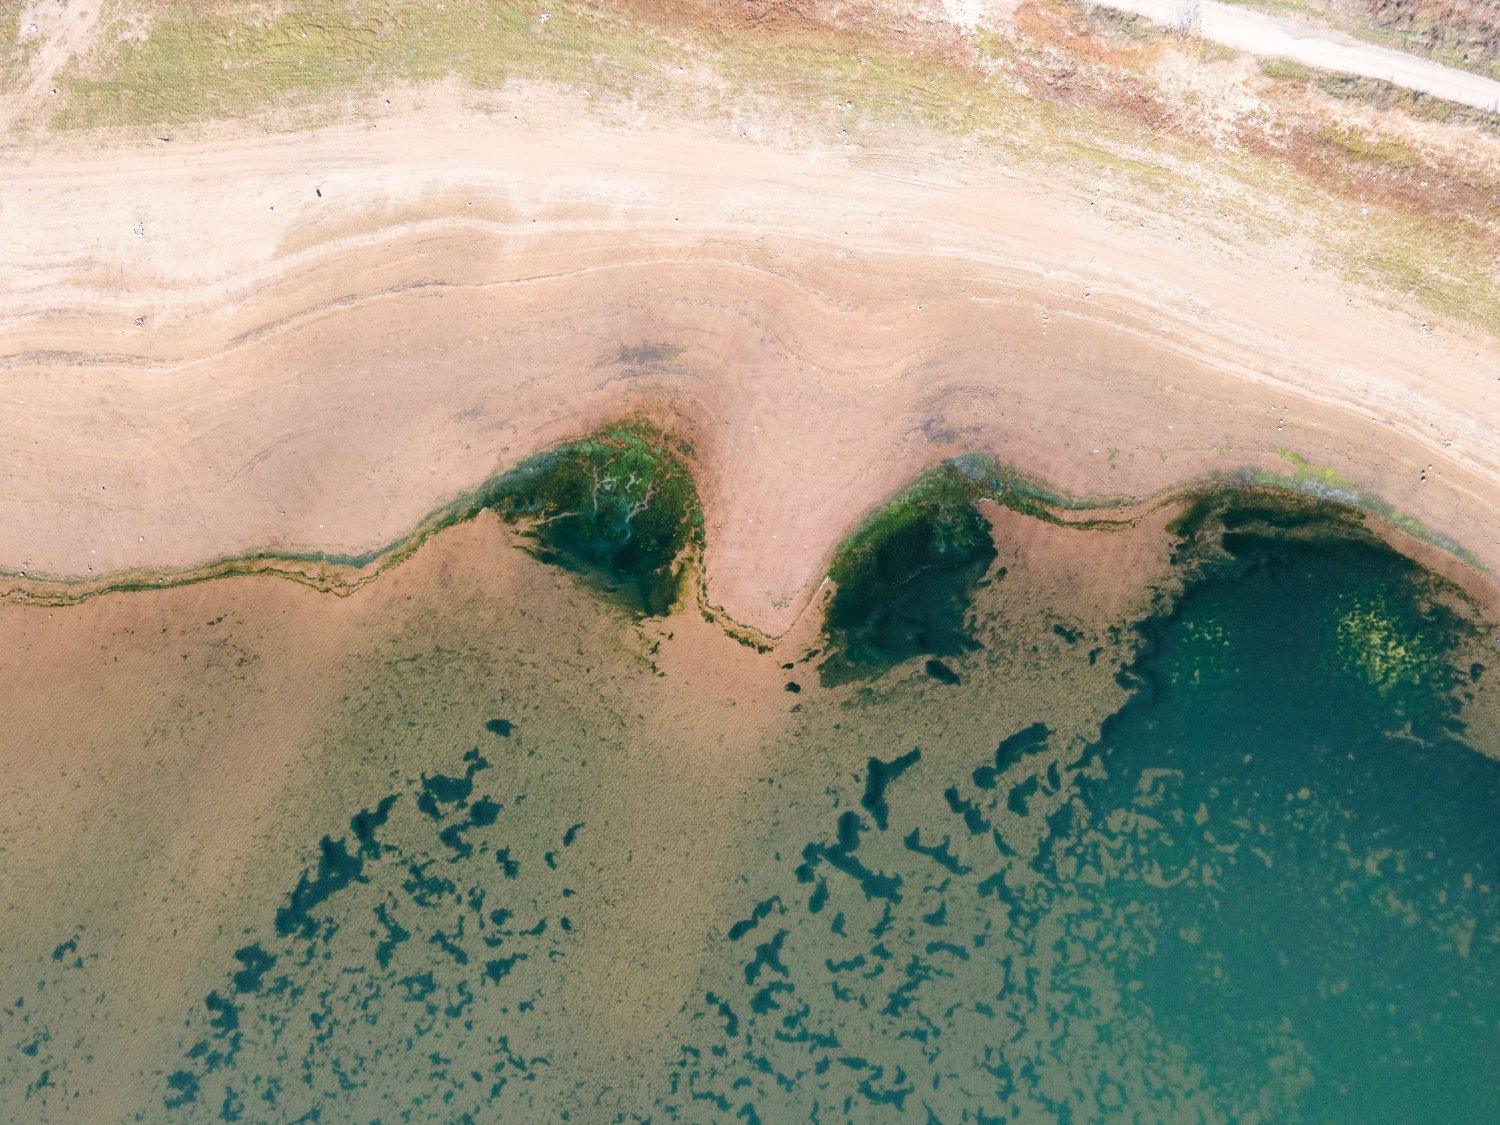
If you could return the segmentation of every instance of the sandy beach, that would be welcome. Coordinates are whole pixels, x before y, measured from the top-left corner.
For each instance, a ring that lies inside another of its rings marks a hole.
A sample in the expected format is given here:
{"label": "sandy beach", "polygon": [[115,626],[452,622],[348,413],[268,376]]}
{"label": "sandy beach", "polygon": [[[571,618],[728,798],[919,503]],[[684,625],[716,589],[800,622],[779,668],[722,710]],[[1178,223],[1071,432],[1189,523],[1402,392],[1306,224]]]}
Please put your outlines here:
{"label": "sandy beach", "polygon": [[540,448],[621,414],[646,414],[694,440],[707,511],[709,599],[771,635],[787,629],[834,545],[860,515],[928,463],[963,450],[986,450],[1082,497],[1146,496],[1220,470],[1286,467],[1278,448],[1331,468],[1490,564],[1500,565],[1499,355],[1493,338],[1352,282],[1284,233],[1245,231],[1229,242],[1235,199],[1217,200],[1218,213],[1152,210],[1148,200],[1113,198],[1081,176],[1041,183],[985,152],[969,156],[932,137],[892,149],[757,144],[716,129],[641,126],[624,146],[612,125],[546,91],[520,90],[479,113],[459,94],[424,96],[421,108],[291,136],[176,141],[102,150],[63,138],[9,153],[0,204],[8,235],[1,257],[6,487],[0,499],[0,558],[11,571],[74,577],[182,567],[270,548],[358,554],[393,540],[434,507]]}

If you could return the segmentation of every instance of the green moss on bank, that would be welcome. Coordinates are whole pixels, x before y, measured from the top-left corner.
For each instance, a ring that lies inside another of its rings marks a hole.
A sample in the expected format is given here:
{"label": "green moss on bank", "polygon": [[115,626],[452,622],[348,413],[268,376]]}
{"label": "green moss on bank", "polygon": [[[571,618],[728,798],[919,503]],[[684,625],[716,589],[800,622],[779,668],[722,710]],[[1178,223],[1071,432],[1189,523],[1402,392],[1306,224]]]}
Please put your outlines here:
{"label": "green moss on bank", "polygon": [[1250,470],[1238,476],[1238,480],[1249,484],[1282,488],[1349,506],[1372,514],[1409,535],[1453,555],[1469,567],[1488,575],[1489,569],[1471,552],[1450,538],[1434,532],[1419,520],[1359,487],[1355,482],[1330,468],[1313,465],[1300,455],[1283,448],[1276,448],[1274,452],[1291,466],[1291,473],[1280,474],[1262,470]]}

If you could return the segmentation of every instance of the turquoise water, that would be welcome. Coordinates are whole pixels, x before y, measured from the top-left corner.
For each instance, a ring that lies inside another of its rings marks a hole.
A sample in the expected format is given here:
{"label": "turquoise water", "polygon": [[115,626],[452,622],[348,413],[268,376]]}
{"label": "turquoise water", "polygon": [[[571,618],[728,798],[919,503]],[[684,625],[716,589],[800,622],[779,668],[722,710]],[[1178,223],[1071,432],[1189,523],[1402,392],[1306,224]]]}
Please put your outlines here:
{"label": "turquoise water", "polygon": [[[216,986],[185,1010],[140,1120],[980,1121],[1058,1119],[1481,1121],[1500,1117],[1500,747],[1473,746],[1465,707],[1493,673],[1461,596],[1330,509],[1219,496],[1178,525],[1176,577],[1145,621],[1113,623],[1129,657],[1117,673],[1125,701],[1086,738],[1062,735],[1051,713],[1016,720],[1003,675],[984,671],[1001,644],[1104,645],[1091,626],[1054,624],[1039,638],[1003,638],[968,610],[974,590],[1003,606],[1007,587],[983,545],[933,569],[930,528],[909,542],[939,627],[862,604],[841,623],[872,651],[879,649],[941,698],[966,733],[894,742],[903,702],[862,653],[863,694],[811,688],[780,696],[829,741],[727,808],[724,818],[772,826],[721,842],[732,860],[717,924],[684,923],[695,955],[681,1010],[644,1030],[613,1024],[580,988],[577,966],[590,957],[589,991],[608,992],[616,959],[622,983],[641,951],[606,924],[605,904],[632,880],[630,857],[601,844],[612,772],[631,768],[597,744],[564,787],[536,747],[567,742],[568,731],[536,731],[520,713],[497,714],[411,776],[395,772],[306,849],[252,929],[226,936]],[[37,987],[0,1012],[10,1072],[40,1103],[84,1042],[48,1032],[95,953],[87,926],[62,938]],[[910,578],[877,556],[873,588],[898,598]]]}
{"label": "turquoise water", "polygon": [[[844,809],[728,938],[743,945],[742,974],[725,977],[697,1014],[710,1038],[685,1047],[671,1115],[762,1118],[988,1120],[1025,1116],[1092,1118],[1128,1109],[1152,1118],[1490,1121],[1500,1114],[1500,904],[1500,764],[1462,744],[1461,691],[1484,670],[1452,671],[1439,655],[1463,627],[1423,597],[1423,576],[1385,549],[1342,538],[1290,542],[1263,527],[1227,535],[1230,556],[1207,567],[1166,613],[1143,624],[1140,656],[1125,675],[1135,692],[1094,743],[1074,753],[1054,746],[1045,724],[1007,733],[967,777],[925,774],[917,752],[867,763],[862,807]],[[1381,665],[1353,643],[1351,622],[1416,654]]]}

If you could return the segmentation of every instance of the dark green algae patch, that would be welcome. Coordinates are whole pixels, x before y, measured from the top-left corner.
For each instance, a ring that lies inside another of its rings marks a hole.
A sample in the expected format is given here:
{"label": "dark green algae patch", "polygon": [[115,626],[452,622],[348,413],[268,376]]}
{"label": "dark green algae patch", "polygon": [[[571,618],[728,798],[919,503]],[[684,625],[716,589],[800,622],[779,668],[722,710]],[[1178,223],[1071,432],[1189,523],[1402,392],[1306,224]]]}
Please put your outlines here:
{"label": "dark green algae patch", "polygon": [[[1190,610],[1223,589],[1264,587],[1265,642],[1279,649],[1279,661],[1342,677],[1353,700],[1348,712],[1392,715],[1410,738],[1433,742],[1459,735],[1465,730],[1459,716],[1479,664],[1464,663],[1461,654],[1474,651],[1483,638],[1481,607],[1457,585],[1394,548],[1366,525],[1365,513],[1348,505],[1279,489],[1237,487],[1206,491],[1192,498],[1167,530],[1177,539],[1172,559],[1183,579],[1183,590],[1165,602],[1175,620],[1188,620],[1186,651],[1202,655],[1173,674],[1202,687],[1221,680],[1228,686],[1243,670],[1221,658],[1238,641],[1218,618],[1193,619]],[[1151,649],[1160,630],[1156,617],[1137,626],[1146,648]],[[1305,632],[1317,642],[1299,650],[1294,640]]]}
{"label": "dark green algae patch", "polygon": [[496,738],[457,757],[455,772],[423,771],[351,816],[346,833],[323,836],[312,859],[262,926],[245,932],[213,988],[183,1023],[180,1061],[161,1081],[161,1112],[137,1119],[236,1122],[346,1120],[534,1120],[550,1115],[535,1093],[567,1045],[546,1035],[551,996],[579,942],[572,918],[584,902],[569,882],[577,867],[571,858],[582,823],[564,827],[532,816],[514,776],[521,753],[500,740],[511,738],[511,723],[495,719],[484,728]]}
{"label": "dark green algae patch", "polygon": [[[1378,539],[1351,509],[1278,493],[1223,489],[1195,497],[1172,526],[1180,583],[1136,629],[1140,643],[1122,675],[1131,695],[1088,745],[1064,745],[1045,721],[994,724],[991,741],[956,757],[907,746],[881,748],[771,868],[745,880],[742,909],[723,930],[705,934],[701,988],[659,1036],[667,1061],[624,1094],[576,1061],[564,982],[583,941],[611,940],[587,925],[575,814],[525,797],[509,719],[484,724],[491,740],[373,800],[320,845],[184,1026],[181,1064],[162,1076],[162,1104],[174,1120],[444,1119],[556,1116],[565,1087],[601,1121],[1102,1119],[1132,1109],[1158,1120],[1318,1120],[1491,1119],[1500,1107],[1489,1066],[1500,997],[1500,917],[1495,900],[1500,764],[1462,743],[1461,702],[1473,675],[1454,660],[1474,634],[1457,591]],[[977,536],[990,526],[942,481],[882,524],[845,586],[899,590],[925,577],[900,570],[914,559],[945,576],[927,601],[951,625],[964,589],[951,576],[992,564]]]}
{"label": "dark green algae patch", "polygon": [[576,574],[638,615],[659,617],[669,612],[681,594],[686,553],[701,550],[703,539],[702,509],[688,462],[692,447],[644,423],[618,425],[534,456],[484,488],[481,503],[507,521],[525,525],[537,558]]}
{"label": "dark green algae patch", "polygon": [[962,679],[941,657],[960,657],[980,647],[968,617],[975,590],[1005,575],[1004,567],[987,579],[997,555],[990,523],[977,506],[986,499],[1028,516],[1086,531],[1130,527],[1134,521],[1100,514],[1135,502],[1125,497],[1109,503],[1079,501],[1051,492],[1041,482],[988,456],[965,455],[935,466],[867,518],[836,552],[828,573],[836,588],[824,612],[829,655],[820,667],[822,684],[831,686],[878,675],[915,657],[928,657],[926,673],[941,683],[956,686]]}
{"label": "dark green algae patch", "polygon": [[828,574],[837,587],[826,607],[825,628],[833,654],[819,667],[825,687],[872,675],[917,656],[958,656],[977,647],[966,622],[973,593],[997,556],[989,523],[975,505],[983,486],[947,463],[924,476],[872,516],[838,549]]}
{"label": "dark green algae patch", "polygon": [[[980,648],[969,613],[976,590],[1006,577],[1006,567],[990,573],[997,556],[990,523],[977,505],[986,500],[1030,517],[1079,530],[1108,531],[1133,527],[1141,516],[1140,501],[1124,497],[1105,503],[1062,496],[1034,478],[987,456],[966,455],[935,466],[867,518],[836,552],[828,573],[836,588],[825,606],[825,658],[819,670],[824,687],[873,678],[907,661],[925,657],[925,674],[940,683],[956,687],[963,679],[948,661]],[[1250,542],[1284,541],[1288,547],[1333,556],[1346,549],[1390,557],[1409,580],[1467,602],[1467,596],[1391,546],[1366,523],[1370,514],[1390,524],[1389,514],[1289,482],[1238,476],[1195,485],[1151,502],[1152,510],[1176,503],[1182,510],[1166,529],[1176,540],[1172,556],[1181,576],[1199,575],[1206,568],[1245,565],[1236,555]],[[1417,679],[1436,668],[1436,655],[1417,651],[1422,642],[1414,641],[1409,650],[1390,658],[1406,669],[1398,675],[1388,663],[1379,674]],[[1434,542],[1467,562],[1467,553]],[[1450,626],[1458,628],[1463,615],[1451,613]],[[1471,602],[1464,611],[1471,616],[1478,610]],[[1068,630],[1054,627],[1071,643]]]}

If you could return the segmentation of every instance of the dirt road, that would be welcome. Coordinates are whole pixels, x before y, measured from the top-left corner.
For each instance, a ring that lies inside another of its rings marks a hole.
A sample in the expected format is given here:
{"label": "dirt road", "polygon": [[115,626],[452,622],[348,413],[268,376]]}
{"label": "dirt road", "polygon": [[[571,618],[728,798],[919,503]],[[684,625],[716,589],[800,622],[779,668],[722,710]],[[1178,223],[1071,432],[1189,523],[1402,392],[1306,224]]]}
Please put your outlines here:
{"label": "dirt road", "polygon": [[1194,28],[1203,38],[1257,56],[1288,58],[1316,68],[1366,76],[1489,112],[1500,112],[1500,82],[1405,53],[1367,43],[1331,29],[1314,28],[1215,0],[1111,0],[1099,6],[1141,15],[1168,26]]}

